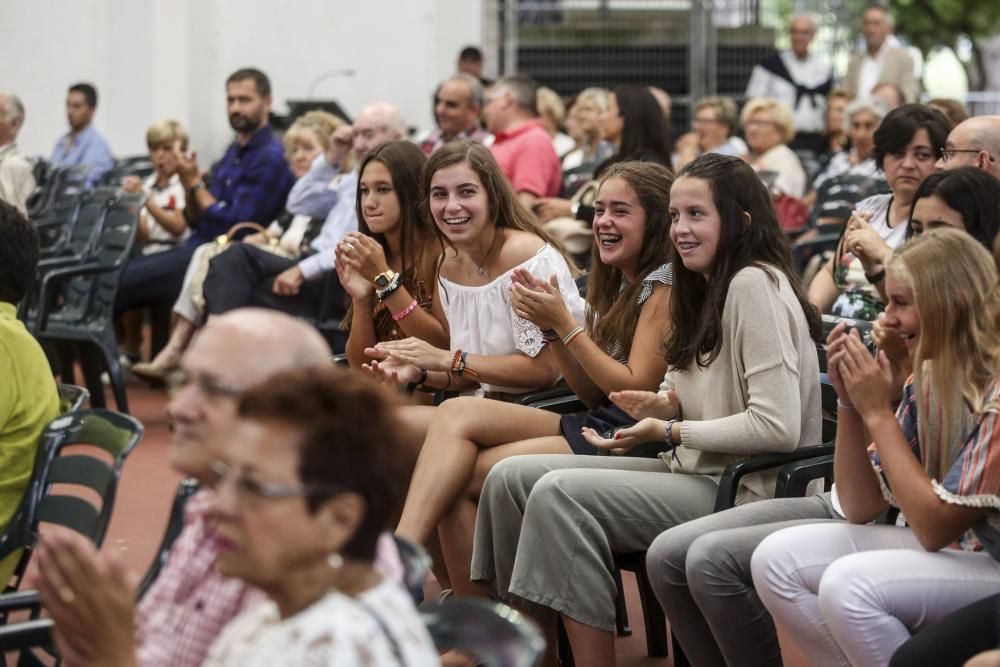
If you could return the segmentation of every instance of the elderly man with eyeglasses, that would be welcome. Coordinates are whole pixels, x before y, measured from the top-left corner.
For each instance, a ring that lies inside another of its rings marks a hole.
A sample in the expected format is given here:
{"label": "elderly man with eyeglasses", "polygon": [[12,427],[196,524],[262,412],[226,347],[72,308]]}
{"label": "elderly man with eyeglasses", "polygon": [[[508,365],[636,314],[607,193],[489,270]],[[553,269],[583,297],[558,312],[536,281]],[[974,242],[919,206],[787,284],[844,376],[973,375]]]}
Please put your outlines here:
{"label": "elderly man with eyeglasses", "polygon": [[1000,115],[972,117],[955,126],[949,134],[936,167],[945,170],[968,166],[972,166],[986,171],[995,177],[1000,179]]}
{"label": "elderly man with eyeglasses", "polygon": [[[59,553],[50,554],[56,565],[39,555],[41,589],[55,591],[55,597],[43,600],[54,619],[65,661],[69,665],[127,665],[156,666],[201,665],[222,628],[239,613],[264,599],[263,594],[240,581],[221,576],[214,567],[219,548],[214,527],[207,517],[212,492],[204,488],[189,499],[186,506],[184,526],[160,575],[134,608],[134,590],[119,562],[106,559],[83,541],[60,542]],[[330,350],[320,335],[309,325],[284,314],[256,309],[243,309],[212,319],[193,341],[171,381],[172,397],[168,409],[173,436],[169,463],[182,474],[207,484],[213,480],[212,465],[217,458],[212,444],[235,425],[239,394],[282,370],[332,364]]]}

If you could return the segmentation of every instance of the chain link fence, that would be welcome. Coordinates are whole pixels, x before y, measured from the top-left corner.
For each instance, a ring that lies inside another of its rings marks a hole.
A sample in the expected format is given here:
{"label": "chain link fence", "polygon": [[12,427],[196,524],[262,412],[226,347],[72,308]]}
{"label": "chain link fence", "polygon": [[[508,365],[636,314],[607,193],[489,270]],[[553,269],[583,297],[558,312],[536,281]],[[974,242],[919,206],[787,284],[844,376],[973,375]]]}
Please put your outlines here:
{"label": "chain link fence", "polygon": [[[610,88],[623,84],[644,84],[661,87],[672,96],[671,124],[675,137],[689,129],[692,104],[705,95],[727,95],[741,104],[753,66],[776,50],[788,48],[787,24],[792,16],[803,11],[813,15],[819,26],[811,48],[832,63],[835,72],[843,76],[850,53],[858,46],[862,13],[870,0],[486,0],[487,31],[500,63],[498,74],[521,72],[532,75],[540,85],[548,86],[567,99],[589,85]],[[970,93],[966,103],[971,114],[1000,113],[1000,96],[996,93]]]}

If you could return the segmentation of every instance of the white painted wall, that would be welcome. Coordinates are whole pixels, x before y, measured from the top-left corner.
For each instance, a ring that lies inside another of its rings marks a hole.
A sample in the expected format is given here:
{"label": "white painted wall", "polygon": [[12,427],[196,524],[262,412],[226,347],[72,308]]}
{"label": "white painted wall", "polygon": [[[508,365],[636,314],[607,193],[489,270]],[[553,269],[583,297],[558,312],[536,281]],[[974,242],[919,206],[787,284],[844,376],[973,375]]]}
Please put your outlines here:
{"label": "white painted wall", "polygon": [[[98,87],[99,101],[95,124],[105,135],[118,156],[145,152],[144,131],[153,120],[172,117],[187,127],[204,166],[221,155],[232,136],[225,114],[224,81],[238,67],[256,66],[271,78],[275,111],[285,113],[284,100],[305,98],[314,82],[315,97],[338,99],[350,115],[369,102],[385,99],[399,106],[408,124],[427,128],[433,123],[430,99],[436,83],[454,70],[458,51],[465,45],[482,43],[482,0],[132,0],[0,0],[0,90],[16,92],[26,104],[27,119],[18,141],[24,153],[48,155],[56,139],[67,130],[64,111],[66,88],[75,81],[91,81]],[[334,68],[354,70],[354,76],[315,80]]]}

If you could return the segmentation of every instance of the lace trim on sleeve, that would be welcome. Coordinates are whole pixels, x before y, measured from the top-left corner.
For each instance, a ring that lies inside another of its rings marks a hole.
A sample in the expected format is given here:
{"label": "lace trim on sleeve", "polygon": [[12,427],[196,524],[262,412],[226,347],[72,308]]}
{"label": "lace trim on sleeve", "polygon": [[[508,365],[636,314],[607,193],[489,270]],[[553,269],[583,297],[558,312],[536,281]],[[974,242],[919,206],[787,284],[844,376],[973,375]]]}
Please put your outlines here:
{"label": "lace trim on sleeve", "polygon": [[512,312],[511,315],[511,322],[516,348],[528,356],[533,358],[539,354],[545,344],[541,331],[537,326]]}
{"label": "lace trim on sleeve", "polygon": [[936,480],[932,480],[932,487],[935,493],[941,501],[953,505],[972,508],[1000,510],[1000,497],[988,494],[981,494],[965,496],[955,494],[948,490]]}

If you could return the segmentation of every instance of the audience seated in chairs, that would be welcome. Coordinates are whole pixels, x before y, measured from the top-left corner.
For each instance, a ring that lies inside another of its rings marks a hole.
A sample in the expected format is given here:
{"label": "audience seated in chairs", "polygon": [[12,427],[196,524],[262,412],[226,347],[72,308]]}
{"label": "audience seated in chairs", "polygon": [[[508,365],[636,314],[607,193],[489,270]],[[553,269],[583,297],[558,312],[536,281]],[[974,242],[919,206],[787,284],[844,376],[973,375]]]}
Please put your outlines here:
{"label": "audience seated in chairs", "polygon": [[[201,664],[220,630],[234,617],[260,600],[260,594],[243,583],[223,576],[215,570],[215,559],[222,548],[215,527],[207,518],[212,492],[204,489],[188,501],[184,526],[160,575],[141,600],[133,616],[131,587],[112,575],[111,565],[102,557],[91,557],[81,545],[65,547],[81,562],[90,563],[91,572],[64,579],[63,584],[76,596],[115,616],[124,634],[131,636],[134,621],[137,660],[140,665]],[[258,310],[243,310],[211,320],[184,355],[178,374],[170,379],[176,391],[167,410],[174,430],[169,462],[180,473],[207,483],[211,478],[210,462],[216,457],[215,444],[234,426],[239,395],[250,386],[262,382],[276,372],[298,367],[330,365],[330,349],[312,327],[281,314]],[[76,652],[103,656],[109,635],[108,616],[87,614],[85,605],[66,606],[59,631]]]}
{"label": "audience seated in chairs", "polygon": [[[11,204],[0,201],[0,527],[6,526],[17,509],[31,478],[39,437],[49,422],[59,415],[60,404],[57,390],[48,361],[39,344],[16,317],[16,305],[23,299],[34,278],[39,256],[38,236],[32,224]],[[6,583],[17,562],[16,554],[0,562],[0,581]]]}
{"label": "audience seated in chairs", "polygon": [[454,398],[443,403],[435,413],[419,457],[396,534],[422,545],[438,530],[450,580],[457,594],[481,594],[482,590],[470,583],[469,571],[477,501],[485,476],[496,462],[513,455],[557,453],[596,454],[599,450],[582,437],[583,426],[600,432],[634,424],[635,420],[608,400],[618,391],[655,389],[666,369],[662,354],[665,332],[669,331],[670,266],[664,262],[669,255],[669,172],[658,164],[622,162],[606,171],[597,197],[592,266],[587,291],[590,300],[585,327],[578,324],[559,291],[543,273],[534,275],[525,268],[514,271],[512,297],[514,313],[540,328],[568,385],[592,410],[585,415],[561,415],[527,406],[501,403],[480,398]]}
{"label": "audience seated in chairs", "polygon": [[[671,298],[672,333],[667,344],[667,371],[659,394],[628,392],[618,402],[638,423],[606,439],[587,429],[586,439],[599,448],[626,450],[649,441],[667,442],[662,458],[519,456],[499,462],[488,475],[479,501],[471,579],[487,583],[495,593],[529,601],[557,612],[563,619],[577,665],[614,665],[615,587],[613,555],[644,550],[661,531],[712,512],[720,475],[727,464],[764,452],[790,451],[820,440],[820,385],[815,343],[820,334],[820,319],[799,284],[768,193],[753,169],[737,157],[702,155],[680,172],[670,191],[674,280]],[[745,477],[737,502],[749,502],[773,495],[775,472]]]}
{"label": "audience seated in chairs", "polygon": [[905,240],[914,195],[925,178],[931,174],[947,135],[947,121],[940,112],[920,105],[907,104],[887,114],[874,136],[876,164],[884,174],[890,189],[890,194],[875,195],[860,202],[851,217],[834,255],[815,276],[809,288],[809,299],[824,313],[873,321],[885,306],[879,288],[885,275],[881,266],[892,250]]}
{"label": "audience seated in chairs", "polygon": [[180,293],[188,264],[198,245],[213,241],[237,223],[247,221],[267,224],[280,213],[293,182],[293,177],[284,158],[281,145],[267,124],[271,101],[269,79],[256,69],[241,69],[229,76],[226,85],[229,122],[238,135],[221,160],[213,166],[209,183],[204,179],[195,154],[187,155],[178,150],[178,174],[186,191],[185,214],[192,227],[192,233],[185,243],[167,251],[138,257],[129,262],[122,274],[115,305],[116,314],[144,305],[175,301]]}
{"label": "audience seated in chairs", "polygon": [[[1000,569],[996,517],[1000,501],[1000,354],[993,315],[1000,304],[996,269],[988,252],[968,234],[943,228],[908,243],[893,254],[887,265],[887,288],[898,331],[912,357],[914,374],[904,379],[882,353],[874,360],[856,334],[847,334],[841,326],[830,336],[830,378],[838,393],[838,439],[835,455],[837,499],[847,522],[787,528],[766,538],[755,551],[751,564],[755,586],[768,610],[817,665],[884,665],[910,634],[975,600],[1000,592]],[[893,506],[906,517],[907,526],[867,524]],[[892,406],[902,388],[902,401],[893,418]]]}
{"label": "audience seated in chairs", "polygon": [[356,205],[360,231],[352,232],[337,246],[336,268],[340,282],[351,299],[345,324],[350,333],[345,349],[350,367],[359,368],[369,361],[364,351],[379,342],[412,336],[438,346],[448,346],[448,335],[444,324],[435,317],[432,305],[437,298],[437,273],[441,249],[432,221],[421,213],[421,169],[426,161],[420,149],[408,141],[395,141],[381,145],[368,154],[360,166]]}
{"label": "audience seated in chairs", "polygon": [[[321,209],[301,206],[296,200],[304,186],[304,179],[316,159],[323,159],[321,154],[333,155],[335,160],[342,160],[349,147],[347,136],[352,130],[345,122],[326,112],[314,111],[305,114],[295,121],[285,134],[284,141],[286,154],[294,176],[298,179],[290,193],[283,213],[265,230],[243,238],[243,242],[253,244],[258,250],[284,258],[300,257],[303,245],[308,250],[309,244],[317,235],[317,227],[326,213]],[[193,334],[205,319],[204,278],[212,258],[225,250],[230,250],[229,245],[214,240],[197,247],[187,267],[181,291],[173,307],[175,320],[167,345],[148,363],[136,363],[132,369],[133,373],[146,379],[161,380],[176,367]],[[318,219],[310,213],[319,213]]]}
{"label": "audience seated in chairs", "polygon": [[[357,230],[356,210],[357,171],[343,172],[341,166],[318,157],[313,171],[308,174],[302,197],[304,207],[313,198],[323,200],[333,190],[337,200],[327,215],[319,235],[312,243],[312,253],[301,259],[280,257],[249,244],[241,244],[212,260],[205,280],[204,293],[207,314],[214,315],[248,305],[267,307],[303,317],[315,317],[321,308],[324,291],[324,278],[335,266],[335,247],[349,232]],[[370,151],[383,143],[402,138],[406,128],[396,109],[387,103],[377,103],[364,108],[355,119],[353,145],[355,156],[360,162]]]}
{"label": "audience seated in chairs", "polygon": [[[268,598],[235,617],[216,638],[204,661],[171,663],[233,666],[288,664],[361,664],[433,666],[441,661],[407,591],[398,582],[383,578],[375,565],[377,546],[400,502],[407,473],[398,456],[400,444],[391,405],[376,382],[331,367],[316,367],[278,373],[240,397],[238,412],[207,462],[210,492],[207,513],[214,536],[216,577],[230,577],[231,586],[261,592]],[[62,654],[75,664],[135,664],[135,643],[130,631],[131,600],[125,594],[93,616],[117,629],[97,641],[78,632],[79,607],[93,610],[92,600],[75,592],[73,581],[93,570],[121,592],[125,579],[120,564],[107,564],[89,543],[66,533],[44,539],[40,554],[40,598],[56,623],[55,641]],[[161,628],[160,642],[178,641],[173,629]],[[362,412],[371,419],[358,420]]]}

